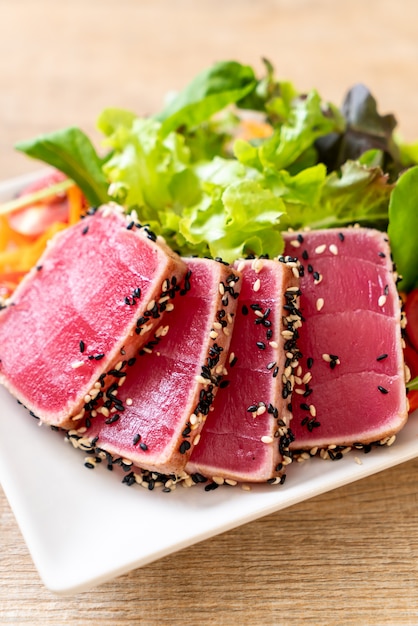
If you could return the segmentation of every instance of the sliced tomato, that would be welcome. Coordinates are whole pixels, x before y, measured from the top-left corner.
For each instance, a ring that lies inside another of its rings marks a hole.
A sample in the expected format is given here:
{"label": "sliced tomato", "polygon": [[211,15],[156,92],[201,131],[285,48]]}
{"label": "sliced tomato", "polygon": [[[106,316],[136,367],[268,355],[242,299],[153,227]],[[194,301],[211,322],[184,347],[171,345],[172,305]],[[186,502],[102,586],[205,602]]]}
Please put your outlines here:
{"label": "sliced tomato", "polygon": [[[37,237],[44,232],[55,222],[60,222],[65,223],[68,221],[69,209],[69,202],[66,194],[51,200],[40,202],[35,204],[13,212],[7,217],[11,228],[18,233],[26,236]],[[21,196],[26,195],[63,181],[67,178],[60,171],[54,171],[28,186],[22,191]]]}
{"label": "sliced tomato", "polygon": [[404,358],[406,363],[410,370],[411,374],[411,378],[414,378],[418,376],[418,352],[413,348],[407,337],[405,344],[404,353]]}
{"label": "sliced tomato", "polygon": [[406,333],[409,340],[413,348],[418,351],[418,288],[408,294],[405,305],[405,310],[407,321]]}
{"label": "sliced tomato", "polygon": [[418,391],[414,390],[408,392],[409,409],[409,413],[411,413],[418,408]]}

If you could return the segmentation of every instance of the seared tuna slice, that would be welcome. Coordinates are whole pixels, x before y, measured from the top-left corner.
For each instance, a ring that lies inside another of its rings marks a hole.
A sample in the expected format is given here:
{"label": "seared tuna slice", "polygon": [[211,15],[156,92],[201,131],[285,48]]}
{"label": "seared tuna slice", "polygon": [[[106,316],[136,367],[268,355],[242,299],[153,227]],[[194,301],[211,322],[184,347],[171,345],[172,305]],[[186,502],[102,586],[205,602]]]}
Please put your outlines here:
{"label": "seared tuna slice", "polygon": [[229,360],[228,386],[219,393],[203,430],[199,444],[194,450],[186,469],[190,475],[201,474],[222,484],[223,480],[279,483],[284,481],[284,472],[291,459],[289,448],[292,436],[289,426],[291,415],[291,395],[295,370],[298,366],[298,350],[296,342],[301,322],[298,309],[299,283],[297,266],[291,268],[277,261],[259,259],[239,263],[238,268],[242,274],[242,283]]}
{"label": "seared tuna slice", "polygon": [[[128,370],[125,382],[120,387],[112,385],[104,397],[102,406],[98,407],[87,420],[88,428],[83,433],[83,446],[87,438],[114,458],[120,457],[143,469],[170,474],[177,474],[183,470],[200,433],[223,375],[232,331],[238,293],[238,275],[229,267],[216,261],[187,258],[188,270],[173,312],[169,314],[135,362]],[[70,433],[70,441],[77,446],[79,441],[77,433]]]}
{"label": "seared tuna slice", "polygon": [[301,280],[301,311],[305,319],[300,332],[299,346],[302,353],[303,376],[298,378],[292,404],[294,417],[292,426],[295,436],[294,449],[315,450],[319,448],[332,448],[321,455],[327,458],[340,458],[343,449],[355,444],[392,443],[396,432],[405,424],[407,413],[401,334],[401,312],[393,273],[387,235],[371,229],[359,228],[347,228],[297,233],[285,233],[285,255],[297,255],[304,267],[304,274]]}
{"label": "seared tuna slice", "polygon": [[147,341],[167,305],[166,300],[175,289],[171,287],[186,273],[185,264],[162,242],[155,241],[155,235],[149,230],[130,223],[118,208],[107,206],[62,232],[53,239],[37,265],[25,278],[13,294],[10,304],[0,312],[0,380],[28,409],[45,423],[61,427],[68,427],[83,416],[85,404],[90,405],[108,382],[123,375],[122,370],[132,353]]}

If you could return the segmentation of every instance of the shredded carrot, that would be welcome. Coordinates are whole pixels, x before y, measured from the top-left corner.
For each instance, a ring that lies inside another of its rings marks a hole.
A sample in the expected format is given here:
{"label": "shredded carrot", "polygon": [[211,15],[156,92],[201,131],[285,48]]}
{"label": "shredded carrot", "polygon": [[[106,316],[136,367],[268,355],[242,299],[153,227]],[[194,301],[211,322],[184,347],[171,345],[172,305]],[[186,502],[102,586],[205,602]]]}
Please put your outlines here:
{"label": "shredded carrot", "polygon": [[79,221],[83,212],[84,206],[83,200],[83,196],[81,190],[75,185],[72,186],[67,189],[67,195],[69,203],[69,224],[71,225]]}
{"label": "shredded carrot", "polygon": [[[79,221],[85,211],[85,200],[81,191],[71,180],[66,180],[48,188],[39,190],[0,206],[0,296],[12,292],[26,272],[34,266],[45,249],[48,240],[58,232]],[[36,206],[35,200],[41,201],[37,198],[42,196],[42,200],[52,198],[49,193],[54,190],[67,194],[69,208],[68,213],[68,223],[57,221],[50,226],[39,236],[27,235],[14,230],[7,216],[16,210],[21,210],[28,206]]]}
{"label": "shredded carrot", "polygon": [[248,140],[262,138],[267,138],[271,136],[273,132],[273,129],[271,125],[265,122],[258,120],[246,119],[241,121],[241,127],[239,135],[242,139]]}
{"label": "shredded carrot", "polygon": [[66,228],[67,224],[60,222],[55,222],[40,236],[34,242],[26,242],[21,245],[12,247],[0,252],[0,272],[26,272],[34,266],[45,248],[47,241],[58,232]]}

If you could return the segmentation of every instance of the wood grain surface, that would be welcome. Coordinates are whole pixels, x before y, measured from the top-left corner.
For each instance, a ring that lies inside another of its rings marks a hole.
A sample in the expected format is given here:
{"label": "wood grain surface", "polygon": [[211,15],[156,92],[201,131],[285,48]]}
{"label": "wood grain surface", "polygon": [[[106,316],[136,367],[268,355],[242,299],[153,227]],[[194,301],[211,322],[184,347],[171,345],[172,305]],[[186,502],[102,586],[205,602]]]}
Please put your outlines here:
{"label": "wood grain surface", "polygon": [[[324,97],[340,103],[347,89],[356,82],[365,82],[377,96],[381,113],[396,112],[400,132],[411,141],[418,138],[418,3],[414,0],[352,0],[348,2],[325,0],[153,0],[0,0],[0,170],[2,179],[33,170],[38,165],[13,150],[15,141],[75,123],[95,135],[94,125],[98,114],[106,106],[121,106],[145,114],[159,107],[166,92],[183,86],[199,70],[217,60],[233,58],[261,67],[261,56],[271,58],[281,77],[291,79],[300,89],[316,86]],[[151,625],[308,624],[354,625],[365,624],[418,624],[418,459],[269,516],[192,547],[75,597],[59,598],[43,587],[4,495],[0,493],[0,624],[63,625]]]}

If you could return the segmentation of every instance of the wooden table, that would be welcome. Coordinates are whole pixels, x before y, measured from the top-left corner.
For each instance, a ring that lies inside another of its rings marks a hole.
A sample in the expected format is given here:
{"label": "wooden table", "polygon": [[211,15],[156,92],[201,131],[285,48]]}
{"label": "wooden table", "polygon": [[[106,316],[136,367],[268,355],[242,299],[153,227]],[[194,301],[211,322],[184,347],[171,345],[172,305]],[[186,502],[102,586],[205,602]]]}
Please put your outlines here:
{"label": "wooden table", "polygon": [[[95,118],[105,106],[121,106],[142,113],[151,112],[160,105],[165,92],[183,86],[196,72],[218,59],[235,58],[261,67],[260,56],[271,58],[281,77],[290,79],[301,89],[316,86],[325,97],[339,103],[348,87],[358,81],[368,84],[378,99],[381,112],[396,111],[401,133],[411,140],[418,138],[418,4],[413,0],[394,3],[383,0],[352,0],[346,3],[329,0],[202,0],[195,2],[184,0],[73,0],[67,3],[50,0],[0,1],[0,161],[1,179],[35,169],[36,164],[13,151],[14,141],[75,123],[94,135]],[[416,460],[272,515],[195,546],[73,598],[57,598],[42,585],[3,493],[0,497],[0,624],[62,625],[119,624],[260,624],[418,624],[418,464]]]}

